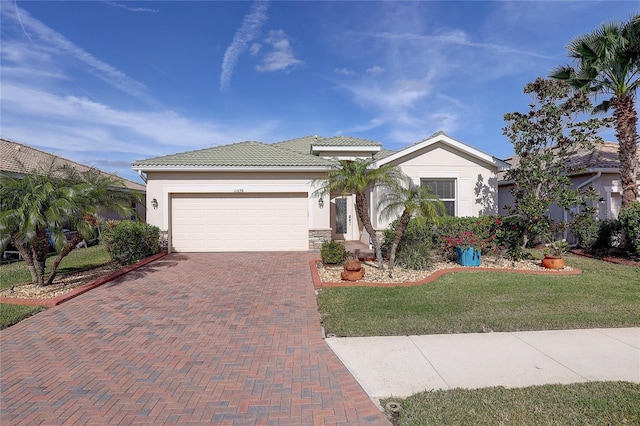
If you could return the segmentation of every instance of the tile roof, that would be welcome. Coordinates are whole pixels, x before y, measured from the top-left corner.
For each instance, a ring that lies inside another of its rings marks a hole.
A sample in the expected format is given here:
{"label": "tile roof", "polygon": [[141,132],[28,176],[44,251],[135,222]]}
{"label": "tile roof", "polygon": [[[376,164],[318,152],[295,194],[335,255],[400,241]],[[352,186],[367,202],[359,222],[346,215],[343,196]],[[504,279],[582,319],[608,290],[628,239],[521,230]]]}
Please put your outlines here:
{"label": "tile roof", "polygon": [[[252,141],[249,141],[220,146],[136,161],[132,164],[134,168],[146,166],[171,167],[327,167],[334,163],[329,160],[300,152],[273,144],[268,144]],[[290,141],[292,146],[298,143]]]}
{"label": "tile roof", "polygon": [[342,147],[348,146],[368,147],[381,147],[382,144],[380,142],[359,138],[347,136],[335,136],[337,137],[323,138],[319,138],[313,145]]}
{"label": "tile roof", "polygon": [[[14,174],[22,174],[34,171],[40,170],[51,165],[58,167],[66,166],[82,172],[92,169],[92,167],[34,148],[24,144],[18,143],[3,139],[0,139],[0,172],[6,172]],[[146,191],[145,186],[121,177],[101,171],[105,176],[116,177],[122,180],[125,186],[130,189],[140,191]]]}
{"label": "tile roof", "polygon": [[304,137],[278,142],[271,144],[273,146],[281,148],[287,149],[298,152],[304,154],[311,154],[311,146],[312,144],[325,139],[327,139],[323,137],[310,135]]}
{"label": "tile roof", "polygon": [[[611,142],[606,142],[597,145],[592,149],[578,149],[570,153],[567,162],[568,169],[580,174],[583,169],[589,170],[598,169],[611,169],[612,172],[617,172],[620,164],[618,154],[618,144]],[[513,167],[517,167],[519,160],[519,156],[514,156],[505,160]],[[504,173],[499,174],[499,180],[504,180]],[[639,163],[640,161],[640,150],[637,155]]]}

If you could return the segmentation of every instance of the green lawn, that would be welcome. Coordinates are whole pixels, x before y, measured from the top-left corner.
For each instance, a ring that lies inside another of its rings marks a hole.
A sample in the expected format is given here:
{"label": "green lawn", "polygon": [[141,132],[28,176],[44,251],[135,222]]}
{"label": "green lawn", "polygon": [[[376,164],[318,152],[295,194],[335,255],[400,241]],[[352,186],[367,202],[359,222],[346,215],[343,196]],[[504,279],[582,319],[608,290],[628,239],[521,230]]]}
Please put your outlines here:
{"label": "green lawn", "polygon": [[338,336],[370,336],[453,333],[557,329],[572,329],[594,327],[624,327],[640,325],[640,268],[619,265],[577,256],[570,255],[565,258],[568,265],[582,270],[583,274],[570,276],[528,275],[503,272],[466,272],[447,274],[433,283],[412,287],[351,287],[323,289],[317,297],[326,333]]}
{"label": "green lawn", "polygon": [[[66,257],[62,261],[58,270],[58,276],[73,272],[89,269],[103,265],[111,261],[109,254],[105,251],[103,245],[98,245],[83,249],[78,249],[74,250]],[[18,285],[26,282],[30,282],[31,277],[25,262],[15,262],[4,265],[0,265],[0,289],[8,288],[14,285]],[[0,304],[0,329],[10,326],[42,310],[42,307],[34,307],[4,304]],[[54,254],[47,259],[47,274],[55,258]]]}
{"label": "green lawn", "polygon": [[35,314],[43,310],[43,307],[24,306],[7,304],[0,304],[0,329],[3,329],[19,322],[26,318]]}
{"label": "green lawn", "polygon": [[590,382],[577,384],[534,386],[525,388],[509,389],[498,387],[473,390],[460,389],[441,391],[422,392],[403,400],[395,398],[380,401],[383,407],[390,401],[398,402],[401,406],[399,418],[392,423],[399,425],[533,425],[640,425],[640,384],[625,382]]}
{"label": "green lawn", "polygon": [[[104,249],[103,245],[98,245],[87,248],[73,250],[69,255],[62,260],[57,272],[57,276],[73,272],[89,269],[103,265],[111,261],[109,254]],[[0,289],[7,288],[16,285],[31,281],[31,277],[25,262],[15,262],[5,265],[0,265]],[[47,267],[46,274],[49,274],[51,266],[55,259],[55,254],[51,254],[48,258],[46,263]]]}

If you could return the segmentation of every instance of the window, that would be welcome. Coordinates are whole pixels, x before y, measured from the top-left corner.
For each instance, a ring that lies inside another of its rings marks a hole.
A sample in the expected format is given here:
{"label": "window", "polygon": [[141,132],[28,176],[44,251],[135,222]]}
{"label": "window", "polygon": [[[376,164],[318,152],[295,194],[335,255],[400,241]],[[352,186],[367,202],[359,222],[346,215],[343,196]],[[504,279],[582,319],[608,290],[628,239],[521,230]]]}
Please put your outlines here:
{"label": "window", "polygon": [[426,179],[421,179],[421,185],[437,196],[444,203],[446,210],[446,214],[450,216],[455,216],[456,208],[456,179],[452,178],[430,178]]}

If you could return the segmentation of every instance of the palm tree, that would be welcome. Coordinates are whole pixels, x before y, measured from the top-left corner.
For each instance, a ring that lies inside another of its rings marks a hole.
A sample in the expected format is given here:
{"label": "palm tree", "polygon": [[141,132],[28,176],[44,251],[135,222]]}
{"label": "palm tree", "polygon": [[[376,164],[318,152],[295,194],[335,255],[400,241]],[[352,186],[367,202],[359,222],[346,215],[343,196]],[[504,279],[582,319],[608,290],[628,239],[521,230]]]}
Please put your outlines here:
{"label": "palm tree", "polygon": [[[112,195],[113,191],[125,189],[122,182],[114,177],[107,177],[91,171],[82,173],[66,168],[56,168],[51,166],[48,170],[25,174],[21,177],[3,177],[0,181],[0,245],[5,246],[10,242],[17,248],[29,268],[33,283],[42,286],[52,283],[61,260],[72,251],[79,242],[91,236],[94,230],[94,222],[86,219],[91,215],[96,215],[101,206],[113,208],[122,213],[130,206],[134,196]],[[51,243],[59,252],[54,262],[48,280],[45,280],[45,264]],[[64,232],[64,226],[74,227],[79,232],[68,242]]]}
{"label": "palm tree", "polygon": [[398,167],[388,164],[376,168],[373,160],[358,159],[354,161],[341,160],[337,163],[327,172],[326,176],[315,180],[313,184],[320,187],[314,192],[314,196],[330,196],[336,194],[345,195],[354,194],[356,199],[356,212],[361,222],[371,238],[379,268],[384,269],[380,245],[371,221],[367,194],[375,187],[400,188],[403,181],[403,174]]}
{"label": "palm tree", "polygon": [[396,231],[391,247],[389,261],[389,277],[392,277],[395,260],[396,251],[404,233],[407,228],[412,217],[419,218],[422,225],[437,222],[439,218],[445,214],[446,210],[445,204],[426,188],[420,185],[417,185],[407,178],[406,180],[407,186],[394,190],[383,192],[378,203],[381,218],[386,219],[396,218],[399,211],[402,211],[398,220]]}
{"label": "palm tree", "polygon": [[592,96],[612,95],[610,99],[606,99],[593,109],[594,113],[605,112],[612,108],[619,147],[618,151],[622,189],[622,206],[626,207],[638,198],[638,186],[636,182],[638,170],[637,151],[639,138],[637,128],[638,117],[635,105],[635,93],[640,81],[640,15],[635,15],[627,22],[609,22],[591,33],[577,37],[567,47],[570,57],[575,60],[577,67],[567,66],[558,66],[550,73],[550,77],[568,81],[574,88],[588,91]]}

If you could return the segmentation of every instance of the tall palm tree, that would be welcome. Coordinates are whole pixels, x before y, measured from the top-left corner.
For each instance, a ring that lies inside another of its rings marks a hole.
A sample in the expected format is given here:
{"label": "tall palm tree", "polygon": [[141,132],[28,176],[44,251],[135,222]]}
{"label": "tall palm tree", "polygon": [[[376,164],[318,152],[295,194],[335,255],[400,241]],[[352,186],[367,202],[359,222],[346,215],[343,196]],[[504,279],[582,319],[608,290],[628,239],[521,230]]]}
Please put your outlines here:
{"label": "tall palm tree", "polygon": [[325,176],[314,181],[314,185],[320,187],[314,192],[314,196],[331,196],[337,194],[343,195],[354,194],[356,199],[356,212],[360,220],[370,237],[376,254],[376,259],[380,270],[384,269],[380,245],[371,221],[369,210],[368,195],[372,189],[376,187],[399,188],[403,181],[403,174],[398,167],[388,164],[377,167],[372,160],[359,159],[354,161],[341,160],[332,167]]}
{"label": "tall palm tree", "polygon": [[638,117],[635,105],[635,94],[640,82],[640,15],[635,15],[627,22],[610,22],[588,34],[577,37],[567,47],[570,57],[574,59],[577,66],[558,66],[550,73],[550,77],[567,81],[575,88],[588,91],[594,96],[612,95],[610,99],[606,99],[593,109],[594,113],[605,112],[612,108],[619,147],[618,148],[622,189],[622,206],[626,207],[638,198],[638,186],[636,182],[638,170],[637,152],[639,139],[637,129]]}
{"label": "tall palm tree", "polygon": [[[130,207],[132,195],[125,202],[123,196],[112,197],[111,192],[116,187],[124,188],[118,178],[104,177],[100,180],[95,173],[78,173],[73,170],[51,166],[48,170],[25,174],[21,177],[3,177],[0,181],[0,243],[3,247],[10,242],[17,248],[30,270],[32,282],[41,286],[52,283],[61,260],[72,251],[83,238],[90,238],[94,229],[93,224],[86,220],[88,215],[96,215],[101,206],[110,207],[122,211]],[[51,242],[59,252],[54,262],[48,280],[45,276],[45,265]],[[65,226],[71,226],[79,232],[71,241],[67,241],[64,231]]]}
{"label": "tall palm tree", "polygon": [[399,212],[402,212],[399,217],[395,235],[392,242],[389,259],[389,276],[392,277],[396,252],[403,235],[407,228],[412,217],[416,217],[424,225],[437,222],[439,218],[446,213],[446,208],[443,202],[426,188],[420,185],[417,185],[407,178],[406,181],[406,186],[395,190],[383,192],[379,199],[378,206],[380,210],[380,217],[384,219],[396,218]]}

